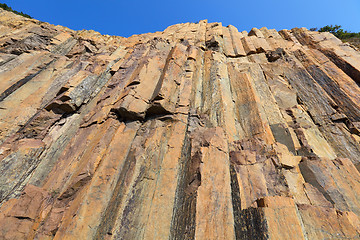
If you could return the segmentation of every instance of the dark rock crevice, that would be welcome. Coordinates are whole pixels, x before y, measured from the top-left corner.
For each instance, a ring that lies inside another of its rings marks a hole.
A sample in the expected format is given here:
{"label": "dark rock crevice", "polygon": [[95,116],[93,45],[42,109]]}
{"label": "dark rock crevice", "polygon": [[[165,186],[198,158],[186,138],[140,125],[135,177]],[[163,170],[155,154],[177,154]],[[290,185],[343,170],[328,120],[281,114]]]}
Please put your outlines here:
{"label": "dark rock crevice", "polygon": [[29,75],[26,77],[18,81],[5,90],[4,92],[0,94],[0,102],[7,98],[10,95],[27,83],[33,79],[37,76],[50,65],[57,60],[55,59],[47,63],[39,70],[36,73]]}
{"label": "dark rock crevice", "polygon": [[188,133],[185,138],[183,147],[182,152],[180,170],[176,192],[176,196],[175,200],[172,220],[171,227],[171,232],[170,239],[174,240],[179,239],[179,240],[186,239],[195,239],[195,225],[196,211],[197,189],[201,182],[201,176],[198,167],[199,163],[196,159],[191,156],[192,148],[191,139]]}

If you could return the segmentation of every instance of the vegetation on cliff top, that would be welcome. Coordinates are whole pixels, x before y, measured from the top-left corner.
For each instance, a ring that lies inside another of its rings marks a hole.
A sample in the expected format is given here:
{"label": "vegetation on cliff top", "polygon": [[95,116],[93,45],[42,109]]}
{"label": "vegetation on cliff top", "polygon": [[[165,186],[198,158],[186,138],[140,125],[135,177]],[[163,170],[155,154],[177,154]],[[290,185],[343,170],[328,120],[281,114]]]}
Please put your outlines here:
{"label": "vegetation on cliff top", "polygon": [[[335,35],[337,38],[342,39],[346,39],[353,38],[355,37],[360,38],[360,32],[358,33],[350,32],[345,30],[341,28],[341,25],[334,25],[336,26],[330,25],[326,25],[318,30],[319,32],[329,32]],[[309,30],[316,31],[317,31],[317,29],[318,28],[312,28]]]}
{"label": "vegetation on cliff top", "polygon": [[6,4],[2,3],[0,3],[0,8],[1,8],[5,10],[9,11],[22,16],[27,18],[31,18],[29,19],[33,18],[29,15],[22,12],[17,12],[19,11],[14,10]]}
{"label": "vegetation on cliff top", "polygon": [[331,25],[327,25],[319,29],[315,28],[312,28],[310,29],[311,31],[328,32],[332,33],[335,36],[340,39],[344,42],[348,42],[357,47],[360,48],[360,32],[358,33],[350,32],[341,28],[341,25],[334,25],[336,26]]}

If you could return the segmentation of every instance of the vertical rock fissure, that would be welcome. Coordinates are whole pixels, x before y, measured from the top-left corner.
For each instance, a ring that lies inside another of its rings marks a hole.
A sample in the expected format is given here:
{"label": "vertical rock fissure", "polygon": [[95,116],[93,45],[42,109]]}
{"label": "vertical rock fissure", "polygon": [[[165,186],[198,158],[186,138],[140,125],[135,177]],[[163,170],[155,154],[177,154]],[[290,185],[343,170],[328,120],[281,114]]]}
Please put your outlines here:
{"label": "vertical rock fissure", "polygon": [[234,224],[236,239],[240,239],[242,230],[240,223],[241,223],[241,200],[240,195],[239,184],[237,178],[237,174],[235,168],[231,163],[230,165],[231,187],[231,192],[233,209],[234,219]]}
{"label": "vertical rock fissure", "polygon": [[195,220],[196,214],[197,186],[191,189],[191,183],[195,184],[195,179],[189,180],[194,177],[194,173],[199,179],[201,173],[195,173],[191,171],[192,167],[194,164],[193,160],[191,157],[191,140],[187,132],[184,142],[181,159],[180,171],[176,193],[174,208],[171,226],[171,233],[170,238],[171,240],[194,239],[195,235]]}
{"label": "vertical rock fissure", "polygon": [[249,239],[256,240],[264,240],[269,239],[268,230],[268,226],[265,218],[264,213],[261,208],[256,208],[250,207],[250,208],[242,210],[239,215],[239,219],[237,220],[238,224],[237,229],[239,230],[237,233],[236,238],[239,240]]}
{"label": "vertical rock fissure", "polygon": [[126,186],[127,180],[126,176],[133,173],[133,169],[136,163],[136,159],[133,152],[129,152],[122,170],[118,179],[118,181],[114,190],[107,208],[102,218],[94,239],[103,239],[107,235],[112,235],[113,228],[115,224],[117,215],[121,204],[125,196]]}
{"label": "vertical rock fissure", "polygon": [[[312,65],[306,62],[311,60],[305,59],[303,64],[307,71],[320,86],[331,96],[332,100],[336,102],[341,110],[353,121],[360,121],[359,117],[360,113],[360,109],[358,107],[330,77],[326,75],[326,73],[316,65]],[[303,60],[301,59],[306,57],[299,51],[295,55],[299,60]]]}
{"label": "vertical rock fissure", "polygon": [[10,95],[17,90],[40,74],[43,70],[47,69],[49,65],[50,65],[57,60],[55,59],[48,63],[38,71],[36,73],[29,75],[22,79],[18,81],[5,90],[4,92],[0,94],[0,102],[7,98]]}
{"label": "vertical rock fissure", "polygon": [[[116,215],[115,223],[113,233],[115,239],[141,239],[145,233],[149,215],[153,201],[153,197],[156,190],[157,181],[167,144],[170,132],[166,132],[166,125],[158,120],[153,120],[143,124],[142,131],[138,132],[137,138],[132,145],[132,150],[134,151],[133,158],[128,164],[134,165],[131,169],[125,171],[126,175],[122,177],[124,184],[120,187],[121,191],[127,191],[119,194],[126,197],[121,201],[121,205],[115,213],[109,213]],[[114,198],[114,201],[118,201],[118,198]],[[148,131],[145,129],[153,129]]]}
{"label": "vertical rock fissure", "polygon": [[156,98],[158,95],[163,84],[164,79],[165,75],[169,68],[169,65],[171,61],[174,61],[172,57],[175,50],[175,47],[173,47],[170,51],[166,59],[165,64],[159,79],[157,83],[151,98],[150,97],[150,102],[153,102]]}

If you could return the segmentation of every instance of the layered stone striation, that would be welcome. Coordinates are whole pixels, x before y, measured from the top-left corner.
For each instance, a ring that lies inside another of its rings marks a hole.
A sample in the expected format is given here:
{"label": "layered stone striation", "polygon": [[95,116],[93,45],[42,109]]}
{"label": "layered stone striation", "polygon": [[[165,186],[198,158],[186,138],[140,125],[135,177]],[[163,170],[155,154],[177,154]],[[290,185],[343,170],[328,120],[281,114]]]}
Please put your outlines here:
{"label": "layered stone striation", "polygon": [[149,33],[126,38],[102,35],[92,31],[76,31],[21,17],[0,9],[0,239],[360,239],[360,52],[327,33],[312,32],[302,28],[278,31],[263,28],[240,33],[235,27],[204,21],[169,26],[164,32]]}

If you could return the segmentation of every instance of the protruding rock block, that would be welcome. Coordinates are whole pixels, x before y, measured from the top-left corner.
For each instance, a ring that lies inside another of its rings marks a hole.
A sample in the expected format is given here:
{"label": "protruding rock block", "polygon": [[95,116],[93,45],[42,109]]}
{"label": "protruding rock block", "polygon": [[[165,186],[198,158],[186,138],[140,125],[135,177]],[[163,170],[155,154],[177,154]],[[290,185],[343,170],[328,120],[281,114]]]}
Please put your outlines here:
{"label": "protruding rock block", "polygon": [[260,30],[256,28],[252,28],[248,35],[249,36],[256,36],[258,38],[265,38],[263,34]]}
{"label": "protruding rock block", "polygon": [[257,51],[257,50],[253,42],[252,42],[250,37],[248,36],[246,36],[241,39],[242,41],[243,46],[245,51],[247,55],[256,53]]}
{"label": "protruding rock block", "polygon": [[245,53],[244,47],[242,43],[241,38],[243,37],[242,34],[240,34],[237,28],[231,25],[229,25],[229,28],[231,35],[233,43],[234,49],[236,56],[246,56],[246,51]]}

